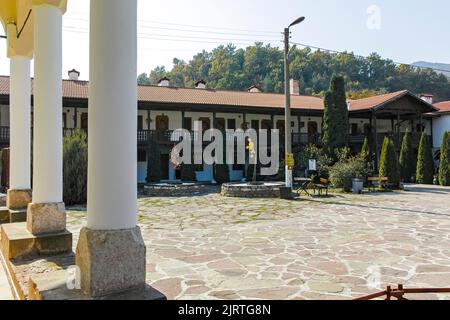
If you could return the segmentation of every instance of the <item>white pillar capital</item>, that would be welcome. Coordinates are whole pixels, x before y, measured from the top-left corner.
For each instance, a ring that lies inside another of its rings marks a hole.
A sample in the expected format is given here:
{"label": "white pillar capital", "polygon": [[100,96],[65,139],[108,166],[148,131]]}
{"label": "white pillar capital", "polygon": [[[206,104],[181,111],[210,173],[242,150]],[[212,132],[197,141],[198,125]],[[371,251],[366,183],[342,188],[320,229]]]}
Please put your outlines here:
{"label": "white pillar capital", "polygon": [[32,6],[49,6],[54,7],[60,10],[61,14],[63,14],[66,12],[67,8],[67,0],[32,0]]}

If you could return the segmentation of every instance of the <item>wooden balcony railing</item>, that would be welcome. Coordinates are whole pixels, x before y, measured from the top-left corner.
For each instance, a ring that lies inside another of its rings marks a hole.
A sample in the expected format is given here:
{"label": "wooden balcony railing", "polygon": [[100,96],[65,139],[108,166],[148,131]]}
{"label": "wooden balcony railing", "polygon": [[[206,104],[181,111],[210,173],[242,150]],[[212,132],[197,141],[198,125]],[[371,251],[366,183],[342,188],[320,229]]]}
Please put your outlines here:
{"label": "wooden balcony railing", "polygon": [[0,143],[3,144],[8,144],[10,140],[10,128],[8,127],[0,127]]}
{"label": "wooden balcony railing", "polygon": [[[165,143],[170,144],[172,143],[171,138],[173,131],[143,130],[138,130],[137,135],[137,139],[138,143],[144,144],[150,139],[163,144]],[[293,145],[306,145],[310,144],[321,145],[322,141],[321,134],[293,133],[292,138]],[[385,136],[390,137],[393,141],[396,148],[400,148],[405,133],[398,134],[396,133],[389,132],[387,133],[378,133],[377,137],[379,146],[381,147]],[[0,127],[0,144],[4,145],[9,144],[10,136],[10,127]],[[349,135],[349,142],[351,145],[363,143],[367,135]],[[421,136],[421,132],[413,132],[411,135],[411,141],[413,146],[418,146],[420,141]],[[73,134],[78,129],[66,128],[62,130],[64,136]],[[284,140],[284,134],[280,133],[280,144],[282,144]],[[368,136],[370,143],[373,143],[373,135],[369,134]],[[191,131],[191,139],[195,139],[195,133]],[[233,135],[227,135],[227,140],[233,139]],[[428,137],[431,141],[431,136]],[[178,134],[180,139],[182,137]]]}

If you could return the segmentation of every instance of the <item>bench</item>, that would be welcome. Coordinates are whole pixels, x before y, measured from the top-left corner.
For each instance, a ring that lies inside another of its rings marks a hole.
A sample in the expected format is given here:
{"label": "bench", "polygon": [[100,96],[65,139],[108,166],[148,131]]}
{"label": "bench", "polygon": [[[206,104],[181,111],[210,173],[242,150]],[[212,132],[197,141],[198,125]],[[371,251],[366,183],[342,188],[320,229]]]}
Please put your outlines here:
{"label": "bench", "polygon": [[377,188],[388,189],[388,178],[386,177],[369,177],[368,179],[369,187],[369,191],[375,192]]}
{"label": "bench", "polygon": [[315,183],[313,184],[314,194],[315,194],[317,189],[318,193],[319,196],[323,194],[323,190],[324,191],[326,192],[326,196],[328,196],[328,192],[329,186],[330,184],[328,180],[323,178],[320,178],[320,183]]}

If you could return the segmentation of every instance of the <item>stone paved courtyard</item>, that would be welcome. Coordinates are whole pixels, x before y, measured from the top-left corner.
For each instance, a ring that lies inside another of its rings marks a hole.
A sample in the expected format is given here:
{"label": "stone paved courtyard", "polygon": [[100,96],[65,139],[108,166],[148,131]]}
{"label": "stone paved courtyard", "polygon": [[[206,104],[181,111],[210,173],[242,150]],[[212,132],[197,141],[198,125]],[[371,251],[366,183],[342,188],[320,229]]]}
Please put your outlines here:
{"label": "stone paved courtyard", "polygon": [[[450,188],[427,186],[408,186],[409,192],[377,193],[356,196],[336,194],[326,198],[312,198],[293,201],[224,198],[215,193],[185,198],[140,198],[139,203],[139,220],[147,247],[147,281],[172,299],[349,299],[379,290],[368,287],[368,283],[382,287],[392,284],[402,283],[408,287],[450,287]],[[79,231],[85,220],[85,211],[69,211],[69,228],[74,234],[76,243]],[[415,295],[414,298],[449,299],[450,295],[432,295]]]}

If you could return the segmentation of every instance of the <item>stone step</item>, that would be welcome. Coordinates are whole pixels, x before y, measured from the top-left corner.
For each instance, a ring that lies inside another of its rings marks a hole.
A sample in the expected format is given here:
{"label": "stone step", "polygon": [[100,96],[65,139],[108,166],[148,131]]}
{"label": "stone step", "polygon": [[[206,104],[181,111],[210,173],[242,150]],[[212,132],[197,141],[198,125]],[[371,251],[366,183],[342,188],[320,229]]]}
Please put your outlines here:
{"label": "stone step", "polygon": [[10,260],[32,254],[45,255],[57,254],[72,251],[72,234],[66,230],[62,232],[49,234],[37,235],[33,235],[28,231],[26,223],[12,223],[10,224],[5,224],[1,226],[1,249],[6,260]]}
{"label": "stone step", "polygon": [[37,274],[30,276],[29,285],[29,300],[113,300],[166,300],[166,297],[160,292],[147,284],[139,288],[115,294],[108,295],[103,297],[95,298],[90,297],[77,288],[76,290],[76,279],[72,279],[74,273],[70,273],[66,270],[59,270],[43,274]]}
{"label": "stone step", "polygon": [[9,222],[11,223],[15,223],[26,222],[27,218],[27,209],[22,209],[24,210],[9,210]]}
{"label": "stone step", "polygon": [[9,209],[6,207],[0,207],[0,224],[10,223],[10,216]]}

